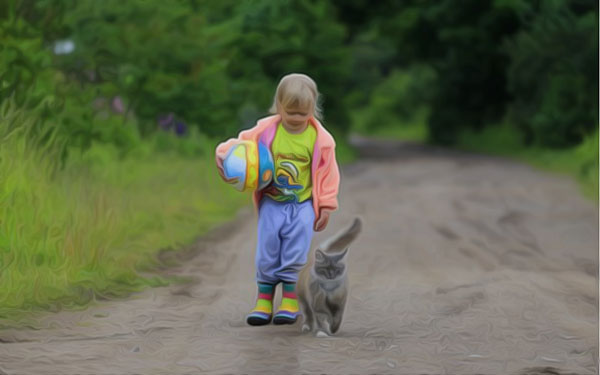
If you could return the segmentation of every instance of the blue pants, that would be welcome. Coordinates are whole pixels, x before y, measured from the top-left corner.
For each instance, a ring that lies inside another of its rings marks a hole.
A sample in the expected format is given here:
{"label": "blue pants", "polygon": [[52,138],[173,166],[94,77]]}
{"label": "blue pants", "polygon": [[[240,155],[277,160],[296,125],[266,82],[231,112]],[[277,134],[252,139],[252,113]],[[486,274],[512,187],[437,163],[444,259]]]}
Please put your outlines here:
{"label": "blue pants", "polygon": [[259,203],[257,244],[255,260],[257,282],[276,283],[280,281],[289,282],[298,282],[298,273],[306,263],[313,235],[313,228],[315,216],[311,198],[300,203],[292,202],[278,202],[268,197],[263,197]]}

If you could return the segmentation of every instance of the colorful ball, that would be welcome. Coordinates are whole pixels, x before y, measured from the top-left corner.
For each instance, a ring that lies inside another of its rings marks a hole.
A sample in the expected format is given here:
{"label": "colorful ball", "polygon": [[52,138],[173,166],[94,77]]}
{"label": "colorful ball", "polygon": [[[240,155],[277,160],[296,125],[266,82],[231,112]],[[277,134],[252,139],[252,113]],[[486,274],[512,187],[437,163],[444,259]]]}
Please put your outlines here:
{"label": "colorful ball", "polygon": [[231,147],[223,162],[223,166],[225,177],[238,179],[231,183],[237,191],[251,191],[263,189],[272,181],[274,170],[273,158],[268,147],[261,142],[247,141],[241,141]]}

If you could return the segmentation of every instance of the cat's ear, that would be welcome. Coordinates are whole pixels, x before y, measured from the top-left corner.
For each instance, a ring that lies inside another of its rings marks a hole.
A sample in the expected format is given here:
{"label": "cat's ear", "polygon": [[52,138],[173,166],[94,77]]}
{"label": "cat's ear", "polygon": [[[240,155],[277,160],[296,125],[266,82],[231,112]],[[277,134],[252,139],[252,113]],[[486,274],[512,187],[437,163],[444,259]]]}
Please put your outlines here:
{"label": "cat's ear", "polygon": [[318,262],[323,262],[325,260],[325,256],[323,252],[319,249],[316,249],[315,254],[315,260]]}
{"label": "cat's ear", "polygon": [[330,239],[321,244],[320,248],[324,249],[327,252],[338,252],[348,248],[351,243],[356,239],[362,228],[362,220],[358,217],[356,217],[350,227],[340,231]]}

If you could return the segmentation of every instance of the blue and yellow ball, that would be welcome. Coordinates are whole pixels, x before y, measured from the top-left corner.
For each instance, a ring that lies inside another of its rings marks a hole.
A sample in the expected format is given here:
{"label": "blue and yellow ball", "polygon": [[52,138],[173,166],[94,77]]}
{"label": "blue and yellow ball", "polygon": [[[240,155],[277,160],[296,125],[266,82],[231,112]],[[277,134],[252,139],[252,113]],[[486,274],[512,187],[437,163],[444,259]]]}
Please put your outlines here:
{"label": "blue and yellow ball", "polygon": [[273,158],[269,149],[266,145],[261,142],[247,141],[240,141],[232,146],[223,161],[223,172],[228,179],[238,179],[231,183],[237,191],[251,191],[263,189],[272,181],[274,170]]}

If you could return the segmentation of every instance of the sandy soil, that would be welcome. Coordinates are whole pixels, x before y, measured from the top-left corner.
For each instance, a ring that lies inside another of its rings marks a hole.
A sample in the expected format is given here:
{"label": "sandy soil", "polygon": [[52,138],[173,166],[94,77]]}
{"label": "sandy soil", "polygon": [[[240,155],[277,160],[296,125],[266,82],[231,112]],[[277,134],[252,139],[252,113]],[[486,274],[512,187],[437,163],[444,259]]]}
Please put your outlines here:
{"label": "sandy soil", "polygon": [[0,374],[306,374],[594,374],[598,372],[598,207],[581,196],[575,182],[507,160],[415,145],[376,142],[353,138],[366,157],[342,170],[340,206],[326,231],[316,234],[313,246],[346,225],[358,214],[364,221],[363,233],[351,248],[347,259],[351,293],[339,335],[323,339],[301,333],[300,325],[251,327],[243,319],[253,305],[256,292],[254,263],[256,219],[250,208],[242,210],[235,221],[219,228],[181,254],[181,265],[162,272],[193,276],[190,284],[151,289],[122,300],[104,301],[84,311],[51,313],[39,317],[38,328],[0,330]]}

